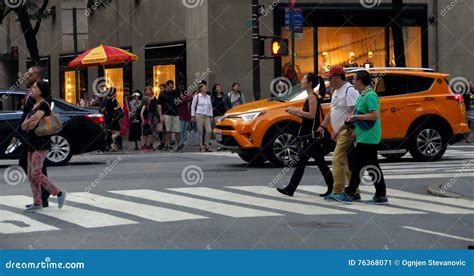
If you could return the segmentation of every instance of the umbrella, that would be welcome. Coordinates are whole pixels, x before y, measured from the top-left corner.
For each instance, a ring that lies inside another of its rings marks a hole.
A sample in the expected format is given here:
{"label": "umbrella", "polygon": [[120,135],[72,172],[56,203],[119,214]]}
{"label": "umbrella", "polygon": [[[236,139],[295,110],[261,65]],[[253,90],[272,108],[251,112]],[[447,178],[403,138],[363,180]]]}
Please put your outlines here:
{"label": "umbrella", "polygon": [[127,51],[115,47],[100,45],[101,46],[88,50],[80,55],[69,63],[68,66],[74,68],[78,67],[97,66],[101,65],[103,66],[107,65],[125,63],[138,60],[138,56]]}

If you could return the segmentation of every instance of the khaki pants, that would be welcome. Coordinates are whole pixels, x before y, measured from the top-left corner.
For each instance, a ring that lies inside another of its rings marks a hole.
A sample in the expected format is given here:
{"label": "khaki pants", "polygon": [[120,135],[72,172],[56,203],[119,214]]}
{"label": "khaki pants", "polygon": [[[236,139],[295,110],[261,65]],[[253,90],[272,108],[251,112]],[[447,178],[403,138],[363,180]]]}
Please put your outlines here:
{"label": "khaki pants", "polygon": [[[201,145],[209,146],[210,140],[212,130],[211,125],[211,119],[209,116],[201,115],[197,115],[195,116],[196,120],[197,128],[199,136],[201,139]],[[204,132],[205,130],[204,141],[202,141]]]}
{"label": "khaki pants", "polygon": [[353,143],[351,137],[353,130],[344,130],[337,136],[336,143],[336,147],[333,153],[333,158],[332,162],[334,183],[333,192],[336,193],[343,193],[346,185],[350,180],[351,176],[351,172],[348,165],[347,153]]}

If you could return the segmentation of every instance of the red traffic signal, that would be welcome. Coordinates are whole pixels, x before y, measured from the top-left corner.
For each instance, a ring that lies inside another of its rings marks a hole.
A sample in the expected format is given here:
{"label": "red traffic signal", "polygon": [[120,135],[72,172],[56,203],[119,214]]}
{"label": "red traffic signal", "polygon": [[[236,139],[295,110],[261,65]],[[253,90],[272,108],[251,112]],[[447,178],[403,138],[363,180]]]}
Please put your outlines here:
{"label": "red traffic signal", "polygon": [[273,39],[271,43],[271,49],[272,55],[273,57],[288,56],[289,54],[288,43],[288,39]]}

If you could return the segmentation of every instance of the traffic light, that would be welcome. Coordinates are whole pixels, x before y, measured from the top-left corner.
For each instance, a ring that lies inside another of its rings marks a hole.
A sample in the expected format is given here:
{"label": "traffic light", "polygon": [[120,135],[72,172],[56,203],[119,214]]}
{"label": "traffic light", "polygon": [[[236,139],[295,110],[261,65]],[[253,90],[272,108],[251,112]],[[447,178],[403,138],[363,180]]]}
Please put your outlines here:
{"label": "traffic light", "polygon": [[276,38],[278,39],[273,39],[271,45],[272,56],[274,57],[287,56],[289,55],[288,43],[288,39],[284,39]]}

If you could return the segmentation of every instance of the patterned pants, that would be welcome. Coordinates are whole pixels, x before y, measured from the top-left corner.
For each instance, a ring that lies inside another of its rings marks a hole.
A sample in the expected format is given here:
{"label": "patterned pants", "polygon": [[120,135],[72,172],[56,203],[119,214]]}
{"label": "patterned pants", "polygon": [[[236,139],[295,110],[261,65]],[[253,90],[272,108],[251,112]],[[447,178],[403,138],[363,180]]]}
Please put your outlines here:
{"label": "patterned pants", "polygon": [[57,196],[60,191],[60,189],[53,184],[49,178],[42,173],[42,169],[43,163],[46,157],[48,152],[47,150],[40,151],[28,152],[28,167],[27,171],[34,199],[34,205],[41,205],[42,201],[41,186],[53,195]]}

